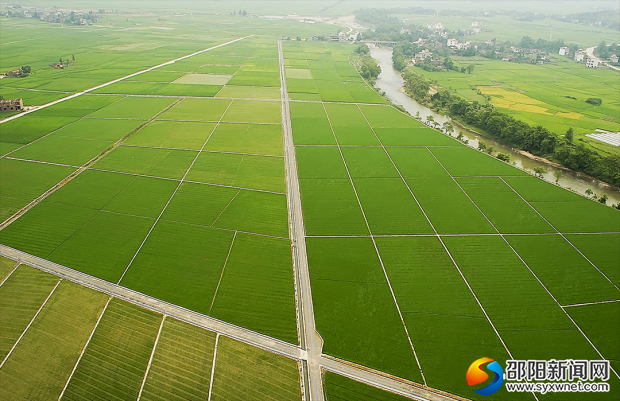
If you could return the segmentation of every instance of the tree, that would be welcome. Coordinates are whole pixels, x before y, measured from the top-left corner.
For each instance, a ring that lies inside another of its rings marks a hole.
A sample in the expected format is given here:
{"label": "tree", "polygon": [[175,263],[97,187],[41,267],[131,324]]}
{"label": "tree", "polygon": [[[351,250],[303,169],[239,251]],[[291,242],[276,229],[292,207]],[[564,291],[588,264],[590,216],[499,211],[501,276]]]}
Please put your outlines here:
{"label": "tree", "polygon": [[297,36],[296,39],[297,41],[301,41],[301,37],[299,36]]}
{"label": "tree", "polygon": [[243,16],[247,16],[247,11],[245,10],[243,10],[242,14]]}
{"label": "tree", "polygon": [[472,73],[475,68],[475,65],[473,64],[469,64],[466,68],[467,72],[470,74]]}
{"label": "tree", "polygon": [[452,124],[450,122],[446,121],[442,126],[443,131],[448,134],[450,135],[454,132],[454,128]]}
{"label": "tree", "polygon": [[483,142],[479,141],[478,150],[483,151],[485,151],[487,149],[487,145]]}
{"label": "tree", "polygon": [[434,116],[430,115],[429,114],[426,118],[427,124],[430,125],[432,124],[433,126],[435,123]]}
{"label": "tree", "polygon": [[585,192],[586,195],[591,196],[593,195],[593,193],[592,189],[588,188]]}
{"label": "tree", "polygon": [[75,61],[75,55],[72,55],[72,60]]}
{"label": "tree", "polygon": [[456,139],[460,141],[463,141],[464,140],[464,136],[462,132],[463,131],[459,131],[459,132]]}
{"label": "tree", "polygon": [[602,103],[602,99],[598,98],[588,98],[585,102],[596,106],[600,106]]}
{"label": "tree", "polygon": [[26,75],[31,73],[31,67],[30,65],[26,65],[21,67],[23,73],[26,74]]}
{"label": "tree", "polygon": [[605,194],[599,198],[598,201],[599,202],[603,204],[607,204],[606,203],[608,199],[608,195],[606,194]]}
{"label": "tree", "polygon": [[534,168],[535,175],[542,178],[547,171],[546,167],[544,166],[539,166]]}
{"label": "tree", "polygon": [[496,157],[497,157],[497,159],[507,162],[511,161],[510,160],[510,156],[507,154],[502,153],[498,153]]}
{"label": "tree", "polygon": [[486,149],[486,153],[490,155],[492,155],[494,151],[494,148],[493,147],[489,147]]}
{"label": "tree", "polygon": [[447,69],[449,70],[453,69],[454,65],[453,61],[448,57],[446,57],[443,62],[443,66]]}
{"label": "tree", "polygon": [[560,179],[563,177],[563,173],[561,169],[560,171],[559,169],[554,172],[554,175],[556,179],[555,183],[558,184]]}
{"label": "tree", "polygon": [[420,120],[421,118],[420,112],[418,111],[417,111],[414,117],[416,120]]}
{"label": "tree", "polygon": [[570,127],[567,131],[564,137],[564,138],[567,142],[571,142],[573,141],[574,131],[572,127]]}

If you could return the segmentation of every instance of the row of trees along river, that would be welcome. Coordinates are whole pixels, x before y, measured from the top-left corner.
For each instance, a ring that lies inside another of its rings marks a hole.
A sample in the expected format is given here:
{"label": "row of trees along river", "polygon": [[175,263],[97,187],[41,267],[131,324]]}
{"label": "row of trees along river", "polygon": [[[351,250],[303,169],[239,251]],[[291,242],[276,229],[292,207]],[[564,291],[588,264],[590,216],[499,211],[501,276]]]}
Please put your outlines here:
{"label": "row of trees along river", "polygon": [[[441,129],[446,133],[456,137],[463,142],[519,167],[548,181],[596,199],[602,203],[613,204],[620,208],[620,192],[598,180],[620,187],[620,155],[613,155],[604,157],[580,144],[573,144],[571,130],[562,138],[542,127],[534,127],[496,110],[492,106],[469,102],[446,90],[432,91],[430,85],[430,81],[410,70],[405,70],[402,74],[393,68],[392,48],[370,47],[370,54],[378,63],[381,68],[381,72],[375,82],[375,86],[393,103],[402,107],[410,114],[430,126]],[[451,115],[467,124],[484,132],[484,136],[465,127],[445,114]],[[551,158],[567,168],[551,163],[541,158]],[[539,157],[524,155],[524,151]]]}

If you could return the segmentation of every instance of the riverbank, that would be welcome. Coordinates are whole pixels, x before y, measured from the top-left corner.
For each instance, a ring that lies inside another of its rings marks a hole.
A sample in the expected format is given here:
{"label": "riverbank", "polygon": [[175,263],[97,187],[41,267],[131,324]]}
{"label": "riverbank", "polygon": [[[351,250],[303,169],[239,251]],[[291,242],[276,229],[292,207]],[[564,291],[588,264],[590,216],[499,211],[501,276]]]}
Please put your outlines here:
{"label": "riverbank", "polygon": [[[589,198],[588,189],[600,197],[607,194],[608,200],[608,205],[620,203],[620,193],[617,188],[580,172],[576,172],[564,166],[544,158],[539,157],[497,141],[496,139],[472,129],[458,121],[454,120],[448,116],[438,113],[419,103],[404,92],[404,86],[405,82],[400,73],[392,67],[392,48],[385,48],[371,47],[371,55],[378,61],[382,71],[376,81],[375,86],[391,103],[404,109],[412,116],[419,116],[422,123],[430,115],[440,126],[447,121],[457,125],[464,139],[468,141],[468,145],[477,149],[481,140],[489,147],[493,147],[497,152],[509,155],[511,164],[531,174],[536,175],[534,170],[538,167],[542,166],[546,169],[541,178],[548,182],[555,184]],[[561,171],[561,179],[557,179]]]}

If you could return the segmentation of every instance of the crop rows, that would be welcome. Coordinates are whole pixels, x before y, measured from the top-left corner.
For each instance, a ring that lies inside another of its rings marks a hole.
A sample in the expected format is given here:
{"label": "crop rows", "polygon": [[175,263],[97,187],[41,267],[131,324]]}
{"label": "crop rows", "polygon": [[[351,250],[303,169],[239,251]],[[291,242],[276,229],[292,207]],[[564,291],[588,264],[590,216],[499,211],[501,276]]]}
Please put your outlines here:
{"label": "crop rows", "polygon": [[[531,177],[517,169],[469,148],[385,106],[325,104],[323,113],[318,103],[293,104],[291,109],[298,161],[317,328],[325,341],[323,352],[458,394],[472,395],[461,375],[473,360],[491,353],[495,359],[563,359],[575,357],[595,359],[599,356],[588,340],[600,345],[608,359],[618,354],[611,345],[608,331],[593,328],[593,314],[568,307],[583,323],[584,336],[559,305],[618,299],[617,268],[612,268],[612,259],[617,257],[618,234],[567,235],[568,240],[583,244],[583,251],[597,260],[593,265],[556,232],[594,232],[617,231],[619,217],[613,210]],[[307,128],[325,121],[323,137],[311,133]],[[410,347],[396,308],[400,310],[414,350]],[[520,399],[529,396],[502,393],[506,399]],[[561,219],[553,211],[568,207]],[[507,243],[496,232],[508,234]],[[386,277],[395,297],[392,301]],[[363,238],[318,238],[356,236]],[[581,208],[580,216],[570,208]],[[417,373],[421,367],[424,379]],[[441,238],[432,235],[435,229]]]}
{"label": "crop rows", "polygon": [[[7,217],[68,175],[82,165],[122,138],[121,144],[34,207],[0,233],[2,243],[103,279],[205,314],[295,343],[297,339],[290,246],[286,206],[283,151],[279,101],[129,96],[91,94],[55,105],[8,123],[3,133],[15,144],[30,121],[49,121],[37,135],[41,138],[16,151],[7,156],[26,160],[5,159],[0,161],[9,178],[2,181],[2,215]],[[261,90],[258,97],[279,99],[279,74],[274,41],[252,40],[217,49],[107,87],[97,92],[141,94],[148,85],[191,88],[210,86],[209,82],[224,75],[233,75],[227,85],[230,96],[251,94],[251,87],[234,86],[235,79],[257,86],[268,76],[276,76],[276,84]],[[239,67],[233,74],[222,67],[225,63]],[[58,163],[63,165],[40,164],[34,161]]]}

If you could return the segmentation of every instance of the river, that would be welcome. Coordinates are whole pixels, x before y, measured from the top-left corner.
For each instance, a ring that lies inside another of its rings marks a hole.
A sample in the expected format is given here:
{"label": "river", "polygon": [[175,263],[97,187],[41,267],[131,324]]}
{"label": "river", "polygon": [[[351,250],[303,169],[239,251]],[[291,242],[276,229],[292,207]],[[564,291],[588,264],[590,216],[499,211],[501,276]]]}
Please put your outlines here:
{"label": "river", "polygon": [[[477,134],[467,129],[455,127],[455,137],[460,131],[468,141],[469,146],[477,148],[479,143],[479,138],[489,147],[493,147],[495,151],[510,155],[510,163],[533,174],[534,167],[543,166],[548,170],[542,177],[547,181],[555,183],[557,172],[562,171],[562,176],[557,183],[562,187],[571,189],[585,195],[586,190],[590,189],[599,196],[606,194],[608,198],[607,205],[620,203],[620,193],[599,182],[585,177],[575,172],[563,170],[524,156],[512,148],[487,137],[481,137]],[[370,47],[371,56],[377,60],[381,68],[381,73],[376,81],[375,87],[382,91],[392,103],[402,106],[410,115],[415,116],[418,112],[423,122],[431,114],[435,121],[440,125],[452,119],[448,116],[437,113],[416,101],[400,90],[405,83],[400,73],[393,68],[392,55],[392,49],[388,47]]]}

